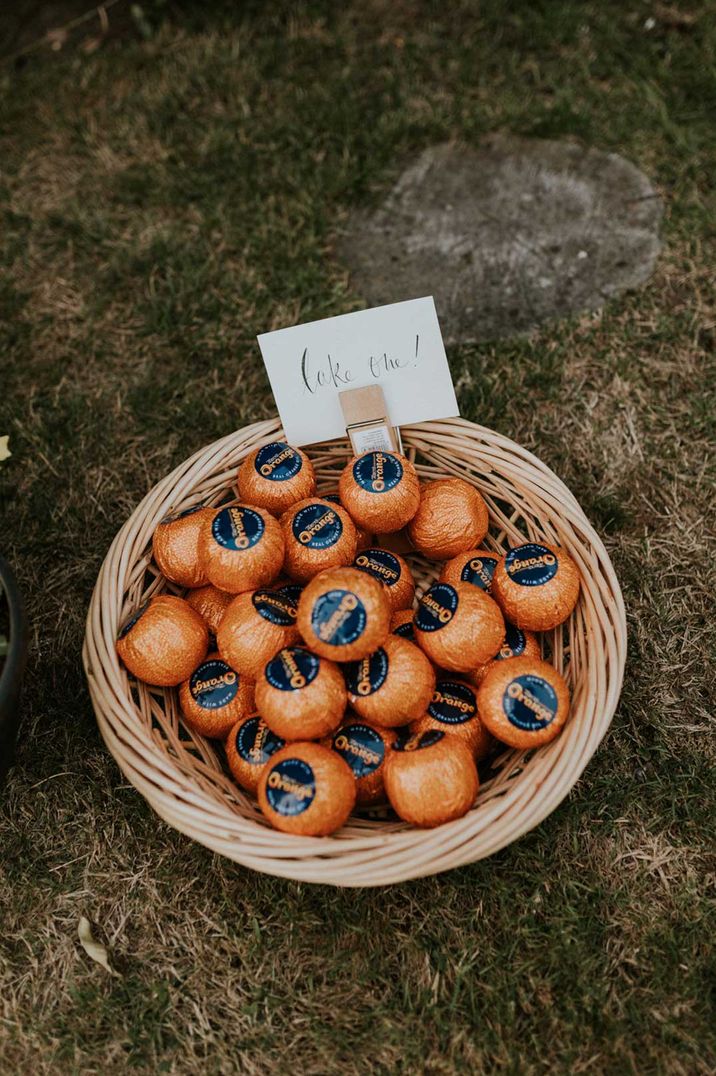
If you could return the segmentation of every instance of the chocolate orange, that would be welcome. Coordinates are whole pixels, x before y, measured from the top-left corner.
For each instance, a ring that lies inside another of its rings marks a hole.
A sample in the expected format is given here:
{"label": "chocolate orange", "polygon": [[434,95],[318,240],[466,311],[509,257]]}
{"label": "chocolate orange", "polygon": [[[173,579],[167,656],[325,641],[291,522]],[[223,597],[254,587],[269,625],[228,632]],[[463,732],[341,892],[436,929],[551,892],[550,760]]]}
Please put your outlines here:
{"label": "chocolate orange", "polygon": [[410,727],[411,733],[421,733],[434,728],[453,736],[457,736],[468,746],[476,759],[482,759],[490,752],[492,737],[481,721],[478,713],[476,689],[466,681],[442,675],[437,681],[434,693],[425,714],[413,722]]}
{"label": "chocolate orange", "polygon": [[208,630],[201,616],[181,598],[164,594],[155,597],[128,618],[120,631],[116,645],[118,654],[128,670],[141,681],[157,686],[176,686],[188,677],[206,653],[208,645]]}
{"label": "chocolate orange", "polygon": [[155,562],[165,578],[183,587],[201,587],[209,581],[199,557],[199,539],[203,524],[213,516],[213,509],[197,505],[172,516],[168,516],[159,523],[154,532],[152,542],[152,551]]}
{"label": "chocolate orange", "polygon": [[489,520],[487,507],[483,498],[474,486],[458,477],[434,480],[423,485],[418,509],[408,527],[408,535],[414,547],[422,554],[433,559],[445,560],[477,547],[487,534]]}
{"label": "chocolate orange", "polygon": [[256,707],[270,729],[287,741],[319,739],[337,728],[345,712],[347,693],[343,676],[337,665],[325,657],[321,657],[302,646],[291,646],[281,650],[268,661],[256,684]]}
{"label": "chocolate orange", "polygon": [[282,587],[266,588],[240,594],[234,598],[226,612],[217,635],[217,648],[229,663],[240,672],[254,679],[258,679],[267,663],[280,649],[290,646],[299,641],[299,632],[296,625],[297,605],[301,590],[297,584],[290,584]]}
{"label": "chocolate orange", "polygon": [[380,450],[366,452],[351,459],[341,474],[339,482],[339,493],[342,502],[358,525],[374,533],[386,534],[401,530],[414,516],[420,502],[420,484],[414,465],[404,455]]}
{"label": "chocolate orange", "polygon": [[403,820],[419,827],[434,827],[462,816],[472,807],[478,791],[478,775],[472,751],[458,738],[433,729],[410,737],[398,737],[390,751],[385,768],[385,788],[392,807]]}
{"label": "chocolate orange", "polygon": [[185,721],[195,731],[209,738],[224,738],[236,722],[252,712],[254,705],[254,683],[241,675],[224,661],[215,651],[202,660],[182,684],[179,690],[179,701]]}
{"label": "chocolate orange", "polygon": [[553,740],[563,727],[570,713],[570,695],[563,676],[550,663],[523,656],[494,664],[479,687],[477,696],[479,713],[484,724],[497,739],[510,746],[525,749],[539,746]]}
{"label": "chocolate orange", "polygon": [[471,549],[452,558],[445,563],[439,578],[441,582],[453,584],[464,582],[470,583],[491,594],[492,580],[496,566],[502,558],[499,554],[481,549]]}
{"label": "chocolate orange", "polygon": [[406,724],[424,713],[435,691],[435,672],[429,660],[419,647],[408,640],[389,634],[380,648],[358,661],[346,664],[343,669],[348,693],[348,702],[356,714],[377,726],[396,727]]}
{"label": "chocolate orange", "polygon": [[354,568],[345,567],[326,570],[312,580],[305,588],[299,601],[297,622],[299,630],[306,644],[318,654],[339,662],[359,660],[382,645],[389,633],[390,609],[385,589],[376,579]]}
{"label": "chocolate orange", "polygon": [[250,453],[244,460],[239,468],[237,481],[240,499],[250,505],[263,508],[274,515],[280,515],[295,502],[313,496],[316,486],[314,469],[307,455],[299,449],[280,441],[264,445]]}
{"label": "chocolate orange", "polygon": [[389,751],[396,738],[395,732],[390,729],[375,726],[356,718],[350,718],[341,725],[332,736],[330,743],[331,748],[340,755],[352,770],[356,783],[356,801],[358,805],[367,806],[385,802],[384,777],[385,761]]}
{"label": "chocolate orange", "polygon": [[280,573],[284,555],[284,541],[279,522],[265,509],[240,504],[218,508],[202,527],[199,543],[199,553],[201,562],[211,583],[227,592],[238,593],[269,584]]}
{"label": "chocolate orange", "polygon": [[349,515],[343,507],[320,498],[311,498],[299,502],[282,515],[280,522],[285,544],[285,555],[284,568],[286,575],[303,584],[325,569],[350,564],[355,556],[357,544],[356,529]]}
{"label": "chocolate orange", "polygon": [[579,595],[580,581],[578,568],[566,550],[540,542],[529,542],[512,548],[498,566],[493,577],[493,596],[502,609],[507,619],[520,628],[535,631],[547,631],[564,622],[574,609]]}
{"label": "chocolate orange", "polygon": [[259,716],[255,714],[240,719],[230,731],[226,739],[225,748],[228,764],[234,778],[241,787],[255,794],[262,770],[276,752],[284,746],[284,740],[273,733]]}
{"label": "chocolate orange", "polygon": [[277,752],[263,769],[258,786],[258,801],[263,814],[275,828],[284,832],[307,836],[326,836],[340,828],[348,819],[356,801],[356,783],[350,767],[337,753],[320,744],[306,742],[290,743]]}
{"label": "chocolate orange", "polygon": [[505,640],[505,625],[499,607],[484,591],[467,583],[450,584],[438,582],[421,596],[414,620],[414,629],[417,642],[436,666],[455,672],[468,672],[493,658]]}
{"label": "chocolate orange", "polygon": [[390,604],[391,612],[412,607],[415,593],[415,585],[411,570],[403,557],[386,549],[378,547],[370,547],[357,554],[352,566],[371,575],[384,585]]}

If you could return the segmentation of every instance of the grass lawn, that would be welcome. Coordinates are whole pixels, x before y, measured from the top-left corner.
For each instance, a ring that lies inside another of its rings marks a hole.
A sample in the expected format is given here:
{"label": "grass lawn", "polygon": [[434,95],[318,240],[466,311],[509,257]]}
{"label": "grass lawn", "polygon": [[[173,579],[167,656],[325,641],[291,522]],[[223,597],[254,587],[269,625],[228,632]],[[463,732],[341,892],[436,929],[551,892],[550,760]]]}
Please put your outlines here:
{"label": "grass lawn", "polygon": [[[714,442],[716,438],[716,198],[716,13],[711,3],[554,2],[526,4],[368,0],[341,4],[286,2],[144,5],[140,20],[122,15],[124,31],[99,44],[88,31],[56,53],[43,48],[0,69],[0,434],[10,433],[13,456],[2,467],[2,552],[16,565],[33,621],[33,645],[18,763],[0,797],[0,1073],[332,1073],[712,1073],[714,1069],[714,735]],[[537,830],[491,859],[439,877],[381,890],[338,891],[264,878],[215,857],[163,824],[124,780],[98,736],[79,661],[84,618],[96,574],[112,536],[148,488],[200,446],[273,409],[254,335],[270,328],[344,312],[361,304],[330,250],[350,209],[381,197],[412,153],[448,137],[474,144],[490,131],[579,140],[627,156],[650,175],[665,200],[664,251],[649,285],[593,314],[550,325],[528,339],[449,349],[463,414],[525,443],[566,479],[608,544],[629,608],[630,655],[623,698],[610,733],[573,793]],[[88,961],[76,938],[81,914],[109,946],[119,978]]]}

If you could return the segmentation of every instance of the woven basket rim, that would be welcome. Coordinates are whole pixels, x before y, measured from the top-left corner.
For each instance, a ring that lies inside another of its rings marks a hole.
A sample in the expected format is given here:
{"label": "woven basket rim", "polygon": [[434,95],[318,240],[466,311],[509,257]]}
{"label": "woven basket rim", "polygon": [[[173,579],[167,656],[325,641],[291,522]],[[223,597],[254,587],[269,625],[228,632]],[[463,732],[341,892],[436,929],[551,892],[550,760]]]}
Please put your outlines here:
{"label": "woven basket rim", "polygon": [[[159,734],[149,712],[159,693],[144,691],[138,706],[115,650],[116,633],[126,612],[127,593],[142,586],[149,560],[147,553],[156,521],[200,494],[208,482],[214,490],[233,485],[238,460],[258,445],[284,436],[278,417],[248,425],[202,448],[171,471],[150,490],[117,533],[101,567],[88,612],[82,659],[101,736],[126,777],[166,822],[217,852],[258,871],[300,880],[352,886],[389,884],[441,871],[488,856],[538,825],[572,789],[607,731],[618,702],[626,658],[626,617],[621,591],[607,551],[568,487],[531,452],[502,435],[460,417],[401,427],[406,450],[423,458],[422,473],[466,475],[466,467],[522,491],[520,505],[551,525],[545,533],[561,540],[579,563],[585,583],[578,608],[583,631],[572,635],[572,666],[581,661],[571,717],[559,738],[534,752],[507,752],[506,769],[522,772],[512,779],[501,772],[502,788],[481,790],[476,807],[463,817],[432,830],[406,829],[402,823],[374,823],[355,817],[334,837],[312,838],[284,834],[265,826],[238,789],[234,803],[229,783],[223,800],[202,785],[204,765],[210,775],[219,765],[220,748],[196,744],[201,757],[189,777],[167,746],[181,753],[180,732],[164,721]],[[345,441],[309,446],[308,453],[327,458],[329,467],[348,454]],[[589,648],[589,663],[580,655]]]}

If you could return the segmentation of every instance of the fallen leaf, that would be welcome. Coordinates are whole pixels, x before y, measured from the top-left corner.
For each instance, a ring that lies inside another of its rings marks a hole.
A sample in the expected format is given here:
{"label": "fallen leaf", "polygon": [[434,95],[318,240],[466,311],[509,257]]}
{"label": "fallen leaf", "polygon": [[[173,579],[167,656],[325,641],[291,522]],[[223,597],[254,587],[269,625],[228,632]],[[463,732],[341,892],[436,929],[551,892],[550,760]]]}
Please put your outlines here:
{"label": "fallen leaf", "polygon": [[10,457],[11,453],[9,449],[9,436],[0,436],[0,462]]}
{"label": "fallen leaf", "polygon": [[78,929],[78,937],[83,948],[89,957],[94,961],[99,964],[110,974],[119,977],[119,973],[110,966],[107,951],[104,945],[97,942],[93,937],[89,920],[83,916],[80,919]]}

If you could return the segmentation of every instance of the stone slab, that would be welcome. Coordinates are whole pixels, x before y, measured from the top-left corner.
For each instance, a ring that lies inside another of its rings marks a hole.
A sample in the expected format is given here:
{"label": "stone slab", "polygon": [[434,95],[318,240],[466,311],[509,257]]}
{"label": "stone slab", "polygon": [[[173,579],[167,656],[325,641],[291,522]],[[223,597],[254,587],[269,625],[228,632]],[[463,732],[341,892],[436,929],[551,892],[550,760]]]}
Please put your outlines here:
{"label": "stone slab", "polygon": [[660,247],[658,231],[662,213],[662,201],[646,176],[623,157],[565,142],[494,136],[476,149],[453,143],[431,146],[406,168],[382,204],[374,210],[353,212],[335,250],[350,271],[353,287],[371,306],[433,294],[446,342],[468,342],[520,335],[551,319],[601,307],[609,297],[642,285],[652,273]]}

